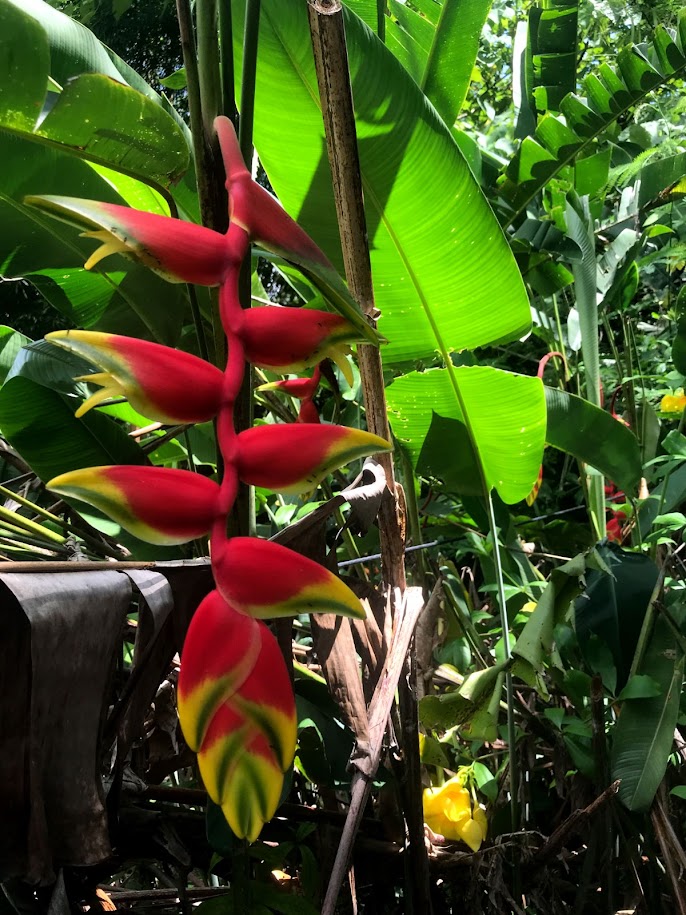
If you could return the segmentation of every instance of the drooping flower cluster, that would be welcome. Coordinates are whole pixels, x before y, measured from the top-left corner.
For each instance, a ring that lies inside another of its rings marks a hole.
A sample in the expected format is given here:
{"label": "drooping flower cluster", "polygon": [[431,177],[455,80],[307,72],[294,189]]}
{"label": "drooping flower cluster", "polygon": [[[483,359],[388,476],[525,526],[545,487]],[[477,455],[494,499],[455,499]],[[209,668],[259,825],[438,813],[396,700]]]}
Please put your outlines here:
{"label": "drooping flower cluster", "polygon": [[[238,276],[252,240],[295,260],[333,269],[324,255],[270,195],[254,182],[241,157],[232,124],[224,117],[216,122],[227,178],[230,224],[226,235],[188,223],[111,204],[57,197],[29,197],[26,201],[57,216],[90,227],[86,234],[102,243],[85,264],[89,269],[112,253],[134,257],[169,280],[219,287],[220,318],[228,341],[228,361],[224,372],[196,357],[160,345],[116,335],[83,331],[62,331],[47,335],[49,340],[93,362],[101,371],[80,379],[101,386],[77,411],[78,416],[112,396],[126,396],[137,411],[161,423],[195,423],[214,418],[225,470],[220,484],[190,471],[146,466],[115,466],[84,468],[57,476],[48,485],[52,491],[93,504],[141,539],[160,544],[178,544],[209,534],[215,589],[202,601],[193,618],[183,650],[178,695],[180,721],[189,746],[197,752],[204,785],[236,834],[253,841],[277,808],[284,774],[294,757],[296,730],[295,705],[287,670],[274,637],[261,619],[310,612],[327,612],[363,617],[361,602],[340,579],[320,565],[276,543],[245,537],[227,538],[227,521],[240,481],[290,494],[311,491],[329,472],[358,457],[390,449],[389,442],[367,432],[320,423],[313,403],[322,359],[332,358],[349,378],[348,346],[367,337],[351,320],[325,311],[274,307],[242,310],[238,297]],[[265,425],[235,432],[233,407],[242,383],[246,360],[273,372],[297,372],[315,366],[314,377],[283,382],[280,387],[303,401],[298,423],[289,425]]]}

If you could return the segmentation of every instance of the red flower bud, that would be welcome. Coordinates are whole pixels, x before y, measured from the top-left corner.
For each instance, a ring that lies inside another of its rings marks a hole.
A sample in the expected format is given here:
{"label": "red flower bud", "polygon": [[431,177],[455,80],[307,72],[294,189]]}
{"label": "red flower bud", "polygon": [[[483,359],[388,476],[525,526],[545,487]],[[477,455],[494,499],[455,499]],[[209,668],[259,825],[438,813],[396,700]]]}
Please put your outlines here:
{"label": "red flower bud", "polygon": [[232,266],[237,267],[240,261],[225,235],[196,224],[119,205],[69,197],[47,196],[31,196],[25,198],[24,202],[72,224],[91,226],[84,236],[98,239],[102,243],[85,263],[86,269],[90,269],[107,256],[116,253],[132,256],[170,282],[186,282],[215,287],[223,282]]}
{"label": "red flower bud", "polygon": [[278,201],[252,179],[251,173],[246,167],[232,123],[228,118],[221,116],[214,121],[223,157],[226,175],[226,186],[229,196],[229,208],[230,220],[237,223],[256,241],[271,250],[284,256],[295,255],[301,260],[320,264],[333,269],[328,259],[315,243],[285,211]]}

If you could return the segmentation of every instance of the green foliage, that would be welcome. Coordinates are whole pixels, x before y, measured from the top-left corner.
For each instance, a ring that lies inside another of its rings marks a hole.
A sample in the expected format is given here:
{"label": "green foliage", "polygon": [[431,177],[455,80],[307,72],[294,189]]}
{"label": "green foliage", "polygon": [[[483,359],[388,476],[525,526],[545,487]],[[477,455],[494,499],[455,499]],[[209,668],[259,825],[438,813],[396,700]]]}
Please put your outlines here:
{"label": "green foliage", "polygon": [[[532,137],[525,137],[516,155],[508,166],[500,190],[514,212],[507,218],[513,223],[524,211],[530,200],[552,179],[558,176],[569,166],[574,166],[601,151],[599,143],[610,128],[659,86],[681,78],[686,68],[685,43],[686,39],[686,19],[681,19],[676,41],[663,26],[658,26],[651,46],[644,51],[636,46],[623,48],[617,58],[617,69],[601,63],[597,73],[591,73],[583,79],[584,101],[572,91],[559,100],[559,109],[565,120],[547,112],[538,123]],[[558,104],[553,93],[552,103],[542,108],[558,110]],[[553,68],[564,65],[564,57]]]}
{"label": "green foliage", "polygon": [[[682,411],[660,406],[686,384],[686,298],[677,291],[686,260],[686,138],[678,89],[686,69],[686,20],[673,3],[543,2],[519,10],[478,0],[350,0],[345,18],[372,269],[390,417],[403,476],[412,546],[427,546],[408,560],[409,579],[429,592],[442,572],[444,607],[432,630],[420,719],[427,731],[421,756],[435,782],[469,764],[489,806],[490,835],[548,832],[559,810],[575,812],[620,778],[619,801],[637,817],[637,834],[628,837],[625,815],[614,810],[607,843],[620,849],[616,878],[641,870],[658,886],[662,875],[646,812],[683,773],[671,757],[675,728],[683,727],[683,573],[680,557],[686,514],[686,444]],[[197,323],[212,341],[212,295],[169,285],[120,257],[90,274],[81,269],[94,243],[22,202],[27,194],[74,195],[199,219],[190,136],[182,117],[151,85],[182,91],[188,80],[166,26],[155,39],[147,17],[167,15],[164,3],[70,4],[74,22],[39,1],[0,0],[0,261],[3,278],[29,280],[66,324],[139,336],[198,351]],[[73,418],[84,367],[21,336],[10,317],[0,331],[0,427],[14,465],[2,463],[5,483],[21,470],[44,479],[74,466],[145,461],[217,471],[212,426],[149,432],[137,445],[128,432],[144,421],[121,403]],[[305,7],[297,0],[262,0],[255,105],[255,148],[274,192],[341,269],[342,257]],[[353,738],[319,682],[299,681],[300,744],[292,797],[309,802],[346,786]],[[296,829],[249,854],[222,847],[228,869],[257,867],[253,911],[309,911],[310,898],[285,895],[267,883],[274,867],[299,872],[314,899],[320,861]],[[533,911],[558,911],[546,894],[551,885],[577,911],[598,912],[592,886],[613,894],[601,854],[590,842],[565,858],[565,871],[548,861],[525,890]],[[255,297],[308,304],[352,308],[348,292],[330,274],[298,269],[275,256],[276,276],[252,283]],[[358,540],[355,511],[337,507],[338,557],[372,580],[379,543],[374,527]],[[317,404],[325,421],[364,422],[359,375],[351,389],[329,367]],[[261,491],[256,502],[258,529],[270,536],[316,507]],[[264,391],[255,408],[262,423],[294,419],[299,404]],[[239,91],[245,0],[233,0],[233,49]],[[528,818],[504,809],[521,771]],[[510,901],[495,886],[478,911],[504,912]],[[241,911],[237,895],[203,902],[200,910]],[[298,651],[314,666],[309,625],[300,620]],[[3,284],[3,296],[23,310],[18,282]],[[86,29],[85,24],[135,67],[136,73]],[[617,546],[595,543],[605,524]],[[200,320],[191,324],[190,299],[198,296]],[[8,528],[1,527],[0,549],[11,548]],[[537,500],[525,506],[541,468]],[[14,512],[28,521],[30,504]]]}

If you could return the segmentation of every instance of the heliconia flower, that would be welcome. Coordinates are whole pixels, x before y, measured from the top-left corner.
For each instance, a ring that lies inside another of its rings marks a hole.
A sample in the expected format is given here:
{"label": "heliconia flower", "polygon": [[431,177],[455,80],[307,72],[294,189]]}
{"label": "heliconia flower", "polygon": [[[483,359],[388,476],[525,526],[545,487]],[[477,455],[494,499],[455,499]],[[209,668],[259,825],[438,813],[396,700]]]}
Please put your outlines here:
{"label": "heliconia flower", "polygon": [[478,851],[487,834],[487,821],[485,812],[481,806],[475,802],[469,790],[465,787],[462,775],[459,773],[440,787],[423,789],[423,809],[425,822],[433,832],[450,839],[464,841],[474,852]]}
{"label": "heliconia flower", "polygon": [[46,339],[94,363],[105,371],[91,375],[80,376],[77,380],[104,386],[83,403],[75,413],[78,418],[93,407],[112,397],[125,396],[134,409],[153,420],[166,424],[203,422],[212,419],[218,412],[221,400],[223,376],[219,369],[196,356],[158,344],[125,336],[89,331],[72,330],[52,332],[46,335]]}
{"label": "heliconia flower", "polygon": [[44,195],[25,197],[24,202],[60,219],[79,226],[87,225],[92,227],[82,235],[98,240],[102,243],[86,261],[85,268],[90,269],[107,256],[117,253],[133,257],[170,282],[186,282],[215,287],[223,282],[232,266],[237,267],[243,257],[235,252],[228,236],[196,224],[115,204],[76,198]]}
{"label": "heliconia flower", "polygon": [[296,422],[301,423],[320,423],[320,417],[314,399],[321,377],[320,363],[316,365],[312,378],[298,378],[275,381],[258,386],[257,391],[276,390],[285,393],[300,400],[301,402]]}
{"label": "heliconia flower", "polygon": [[279,801],[284,773],[291,764],[295,750],[297,725],[294,698],[287,669],[276,640],[264,624],[237,612],[214,590],[203,600],[192,619],[183,648],[178,688],[179,717],[187,744],[197,753],[201,774],[210,797],[221,806],[228,823],[238,836],[253,841],[259,833],[263,824],[273,816]]}
{"label": "heliconia flower", "polygon": [[363,619],[366,614],[358,598],[337,576],[319,564],[277,543],[256,538],[234,537],[229,540],[212,544],[212,564],[217,587],[229,604],[239,611],[255,618],[270,618],[294,616],[304,613],[331,613]]}
{"label": "heliconia flower", "polygon": [[251,238],[269,249],[286,257],[294,254],[304,261],[309,261],[333,269],[327,257],[307,234],[286,212],[276,199],[254,181],[244,161],[233,125],[228,118],[221,116],[215,120],[215,127],[220,145],[226,174],[226,186],[229,197],[229,210],[230,220],[239,224]]}
{"label": "heliconia flower", "polygon": [[311,398],[316,391],[319,381],[319,372],[317,366],[317,375],[310,378],[299,378],[279,380],[260,385],[256,390],[261,391],[273,390],[281,392],[298,399]]}
{"label": "heliconia flower", "polygon": [[46,486],[49,490],[65,497],[79,499],[101,510],[135,536],[154,544],[171,545],[183,543],[202,536],[209,532],[216,517],[219,486],[207,477],[189,471],[148,466],[116,465],[78,469],[53,478]]}
{"label": "heliconia flower", "polygon": [[626,539],[628,532],[623,529],[627,518],[626,513],[620,510],[610,512],[610,518],[606,523],[606,535],[608,540],[621,543]]}
{"label": "heliconia flower", "polygon": [[342,426],[307,423],[254,426],[238,435],[237,468],[239,476],[244,482],[290,495],[312,491],[321,480],[335,469],[357,458],[392,450],[392,445],[380,437],[365,431]]}
{"label": "heliconia flower", "polygon": [[339,315],[314,309],[273,306],[266,306],[245,311],[240,333],[248,361],[261,368],[284,374],[300,372],[330,357],[335,363],[351,386],[353,382],[352,369],[346,357],[350,352],[349,344],[363,342],[365,338],[348,320]]}

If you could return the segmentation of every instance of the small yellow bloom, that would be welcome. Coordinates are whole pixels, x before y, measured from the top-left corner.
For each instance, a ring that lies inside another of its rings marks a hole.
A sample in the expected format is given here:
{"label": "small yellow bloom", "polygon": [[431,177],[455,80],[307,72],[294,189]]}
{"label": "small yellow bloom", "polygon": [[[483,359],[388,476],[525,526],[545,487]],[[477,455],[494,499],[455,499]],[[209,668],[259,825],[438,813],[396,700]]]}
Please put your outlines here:
{"label": "small yellow bloom", "polygon": [[665,395],[662,399],[660,405],[660,412],[668,414],[681,414],[686,406],[686,395],[681,388],[671,395]]}
{"label": "small yellow bloom", "polygon": [[484,809],[478,805],[469,790],[464,785],[465,773],[458,773],[441,787],[425,789],[423,793],[423,805],[425,822],[433,832],[442,835],[447,839],[460,840],[469,846],[474,852],[478,851],[487,833],[487,821]]}

